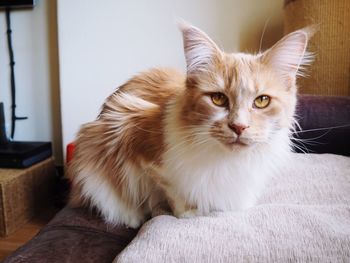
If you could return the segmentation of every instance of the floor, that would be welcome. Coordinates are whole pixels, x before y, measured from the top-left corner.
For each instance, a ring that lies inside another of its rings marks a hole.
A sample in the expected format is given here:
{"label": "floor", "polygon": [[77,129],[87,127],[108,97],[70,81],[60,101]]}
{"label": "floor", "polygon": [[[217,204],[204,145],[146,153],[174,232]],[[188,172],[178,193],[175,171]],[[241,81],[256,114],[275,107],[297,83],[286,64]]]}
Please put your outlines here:
{"label": "floor", "polygon": [[24,225],[12,234],[4,238],[0,237],[0,261],[1,261],[13,252],[18,248],[27,242],[35,236],[43,226],[47,224],[56,212],[54,209],[51,209],[34,218],[30,221]]}

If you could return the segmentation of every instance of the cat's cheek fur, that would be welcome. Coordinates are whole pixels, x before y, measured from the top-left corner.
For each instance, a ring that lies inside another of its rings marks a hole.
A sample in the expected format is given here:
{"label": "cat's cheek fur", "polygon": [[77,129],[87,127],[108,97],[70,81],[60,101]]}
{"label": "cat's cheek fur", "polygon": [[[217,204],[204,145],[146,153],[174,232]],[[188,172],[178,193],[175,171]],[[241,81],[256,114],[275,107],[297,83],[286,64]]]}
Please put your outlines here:
{"label": "cat's cheek fur", "polygon": [[213,112],[212,117],[210,119],[211,122],[214,123],[217,121],[225,121],[227,118],[228,113],[227,112],[224,108],[220,108]]}

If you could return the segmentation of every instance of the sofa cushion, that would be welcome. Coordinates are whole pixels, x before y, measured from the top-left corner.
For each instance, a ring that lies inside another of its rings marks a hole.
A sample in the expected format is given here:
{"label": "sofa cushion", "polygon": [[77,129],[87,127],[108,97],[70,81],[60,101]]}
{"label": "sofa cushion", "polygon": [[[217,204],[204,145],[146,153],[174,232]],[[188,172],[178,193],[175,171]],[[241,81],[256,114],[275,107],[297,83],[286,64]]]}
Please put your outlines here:
{"label": "sofa cushion", "polygon": [[263,194],[259,200],[258,205],[245,211],[235,212],[216,212],[206,216],[187,219],[180,219],[167,215],[158,216],[143,225],[136,237],[115,260],[115,262],[270,262],[302,261],[327,262],[350,262],[350,158],[331,154],[293,154],[293,160],[283,172],[271,179]]}

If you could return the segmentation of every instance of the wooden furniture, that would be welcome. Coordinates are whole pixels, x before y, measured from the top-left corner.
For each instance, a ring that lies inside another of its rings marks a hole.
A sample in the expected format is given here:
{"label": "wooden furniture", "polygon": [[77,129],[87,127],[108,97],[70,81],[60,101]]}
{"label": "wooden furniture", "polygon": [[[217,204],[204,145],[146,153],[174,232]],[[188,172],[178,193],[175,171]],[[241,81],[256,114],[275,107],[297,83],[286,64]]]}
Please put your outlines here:
{"label": "wooden furniture", "polygon": [[12,233],[31,219],[32,217],[50,204],[52,200],[53,186],[55,175],[55,168],[53,159],[49,158],[37,164],[25,169],[0,169],[0,236],[6,236]]}

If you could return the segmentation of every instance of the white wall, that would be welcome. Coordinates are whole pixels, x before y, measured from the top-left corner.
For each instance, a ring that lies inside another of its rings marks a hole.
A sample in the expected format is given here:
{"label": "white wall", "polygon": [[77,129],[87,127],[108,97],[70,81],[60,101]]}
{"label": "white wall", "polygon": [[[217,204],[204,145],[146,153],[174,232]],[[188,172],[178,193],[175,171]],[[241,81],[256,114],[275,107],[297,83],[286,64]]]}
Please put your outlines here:
{"label": "white wall", "polygon": [[[13,41],[13,46],[15,54],[15,72],[17,92],[17,108],[16,112],[17,116],[27,116],[28,120],[17,121],[14,140],[33,141],[50,141],[54,143],[54,153],[58,164],[62,163],[61,133],[59,104],[57,33],[56,4],[56,0],[36,0],[37,4],[34,9],[14,10],[11,14],[11,22]],[[11,102],[10,97],[10,74],[7,42],[6,35],[6,27],[5,10],[0,10],[0,101],[5,102],[5,109],[8,134],[10,133],[11,114],[10,107]]]}
{"label": "white wall", "polygon": [[174,1],[168,0],[128,1],[106,0],[102,1],[84,0],[59,0],[58,5],[58,20],[60,63],[61,104],[63,132],[63,146],[72,141],[78,129],[81,124],[92,120],[96,117],[105,98],[116,88],[136,73],[150,67],[163,66],[170,66],[185,70],[181,36],[175,22],[177,18],[182,18],[201,28],[206,32],[222,47],[228,51],[236,51],[240,49],[257,49],[262,29],[266,20],[270,18],[269,27],[280,36],[282,31],[281,26],[282,0],[180,0]]}

